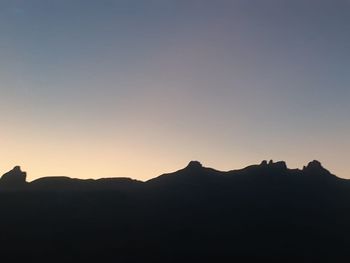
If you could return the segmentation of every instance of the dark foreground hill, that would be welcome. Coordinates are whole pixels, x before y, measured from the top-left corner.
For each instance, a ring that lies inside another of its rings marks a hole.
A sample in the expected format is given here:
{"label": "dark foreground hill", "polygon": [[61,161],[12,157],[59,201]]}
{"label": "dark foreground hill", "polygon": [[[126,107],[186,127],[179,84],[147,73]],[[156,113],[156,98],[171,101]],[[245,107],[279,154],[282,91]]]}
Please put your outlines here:
{"label": "dark foreground hill", "polygon": [[19,259],[52,262],[75,262],[91,260],[98,262],[285,262],[350,262],[350,181],[338,178],[322,167],[319,162],[313,161],[301,170],[288,168],[284,162],[263,162],[259,165],[250,166],[241,170],[222,172],[204,167],[198,162],[192,162],[184,169],[144,182],[123,178],[92,180],[82,180],[63,177],[47,177],[28,183],[24,172],[18,167],[3,176],[0,181],[0,256],[4,262],[14,262]]}

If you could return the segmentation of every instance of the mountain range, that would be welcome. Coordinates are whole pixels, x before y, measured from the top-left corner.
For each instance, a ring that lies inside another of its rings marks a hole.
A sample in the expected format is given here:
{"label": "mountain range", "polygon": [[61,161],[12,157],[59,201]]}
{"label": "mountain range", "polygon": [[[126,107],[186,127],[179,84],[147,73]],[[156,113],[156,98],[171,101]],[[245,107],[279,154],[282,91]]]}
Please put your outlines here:
{"label": "mountain range", "polygon": [[350,181],[336,177],[317,161],[312,161],[302,169],[288,169],[285,162],[264,161],[258,165],[252,165],[243,169],[224,172],[202,166],[199,161],[191,161],[186,167],[176,172],[165,174],[144,182],[127,178],[79,179],[64,177],[45,177],[27,183],[25,174],[18,166],[0,178],[0,241],[2,258],[13,261],[21,259],[41,261],[62,262],[93,260],[104,262],[180,262],[227,262],[346,262],[350,260]]}

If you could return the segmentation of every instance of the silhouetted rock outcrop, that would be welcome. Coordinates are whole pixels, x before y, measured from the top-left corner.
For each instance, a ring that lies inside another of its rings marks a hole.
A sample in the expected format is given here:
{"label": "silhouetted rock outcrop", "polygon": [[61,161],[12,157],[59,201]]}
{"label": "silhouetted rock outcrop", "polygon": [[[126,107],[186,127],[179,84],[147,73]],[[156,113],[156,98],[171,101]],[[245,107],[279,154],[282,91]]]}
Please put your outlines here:
{"label": "silhouetted rock outcrop", "polygon": [[287,170],[287,166],[285,162],[283,161],[278,161],[280,162],[272,163],[270,164],[271,168],[282,171]]}
{"label": "silhouetted rock outcrop", "polygon": [[202,164],[198,161],[191,161],[185,169],[186,169],[196,172],[194,171],[199,171],[203,168]]}
{"label": "silhouetted rock outcrop", "polygon": [[330,173],[327,169],[325,169],[319,161],[315,160],[311,162],[307,165],[307,166],[303,168],[303,172],[308,175],[322,176],[325,177],[335,177],[334,175]]}
{"label": "silhouetted rock outcrop", "polygon": [[268,164],[266,160],[263,160],[260,165],[261,166],[267,166]]}
{"label": "silhouetted rock outcrop", "polygon": [[10,171],[6,173],[1,177],[0,181],[0,185],[2,185],[6,187],[14,188],[15,187],[22,187],[26,185],[26,172],[22,172],[20,166],[16,166]]}

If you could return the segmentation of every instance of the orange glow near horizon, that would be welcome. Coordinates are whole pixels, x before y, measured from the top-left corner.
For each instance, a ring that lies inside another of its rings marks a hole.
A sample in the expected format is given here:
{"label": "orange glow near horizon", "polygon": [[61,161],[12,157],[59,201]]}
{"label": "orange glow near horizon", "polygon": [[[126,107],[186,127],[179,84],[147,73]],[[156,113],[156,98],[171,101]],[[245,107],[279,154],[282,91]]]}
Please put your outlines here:
{"label": "orange glow near horizon", "polygon": [[[129,137],[113,138],[108,136],[95,140],[87,135],[75,137],[57,133],[49,135],[32,130],[31,137],[25,136],[31,129],[22,129],[21,134],[7,134],[4,139],[0,153],[1,166],[0,170],[2,174],[19,164],[28,175],[26,180],[31,181],[41,177],[50,176],[65,176],[85,179],[89,178],[118,177],[128,177],[144,181],[165,173],[171,172],[185,167],[190,160],[199,160],[204,166],[222,170],[240,169],[248,165],[260,163],[263,159],[285,160],[289,168],[301,168],[314,158],[320,160],[325,167],[338,176],[347,178],[348,173],[346,164],[337,163],[330,160],[332,156],[319,154],[312,157],[312,152],[322,153],[321,149],[315,149],[315,144],[312,151],[303,153],[293,152],[283,153],[282,149],[271,151],[271,155],[265,156],[263,151],[257,144],[254,151],[248,152],[245,144],[236,143],[224,146],[225,141],[207,141],[203,138],[194,138],[190,136],[182,138],[183,145],[173,142],[170,137],[144,133],[138,137],[130,132]],[[16,138],[15,142],[10,140],[10,138]]]}
{"label": "orange glow near horizon", "polygon": [[323,1],[317,8],[307,1],[180,1],[39,1],[0,1],[1,16],[0,53],[0,174],[18,164],[28,173],[28,180],[46,176],[65,176],[81,178],[126,177],[144,180],[182,168],[191,160],[198,160],[205,166],[221,170],[237,169],[269,159],[286,161],[290,168],[301,168],[314,158],[339,177],[350,178],[350,124],[349,120],[350,104],[350,54],[346,43],[350,43],[348,1]]}

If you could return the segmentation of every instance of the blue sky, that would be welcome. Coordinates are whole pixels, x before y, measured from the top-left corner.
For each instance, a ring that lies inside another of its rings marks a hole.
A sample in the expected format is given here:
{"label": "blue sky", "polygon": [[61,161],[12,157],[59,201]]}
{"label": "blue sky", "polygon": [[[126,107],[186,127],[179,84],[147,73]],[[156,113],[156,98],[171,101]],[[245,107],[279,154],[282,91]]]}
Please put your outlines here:
{"label": "blue sky", "polygon": [[333,172],[342,177],[350,176],[347,160],[350,155],[349,89],[350,77],[350,2],[343,0],[332,1],[270,0],[205,1],[135,0],[122,1],[52,0],[1,0],[0,5],[0,103],[3,146],[0,150],[1,172],[16,164],[22,165],[32,179],[47,175],[65,175],[79,177],[127,176],[144,179],[184,166],[191,159],[199,159],[206,165],[225,170],[237,168],[266,159],[285,160],[293,167],[301,167],[310,160],[318,159]]}

